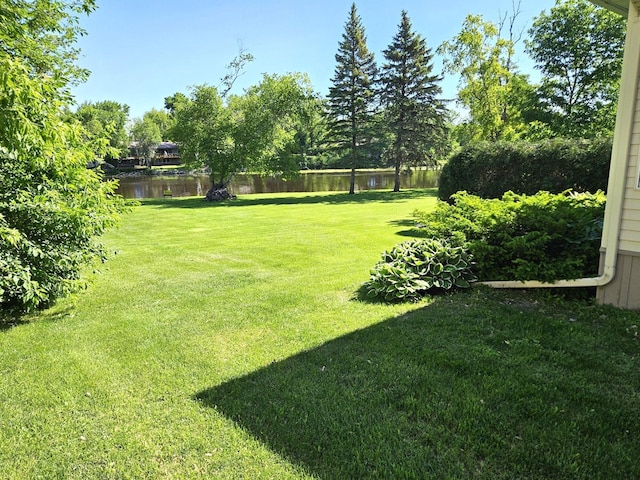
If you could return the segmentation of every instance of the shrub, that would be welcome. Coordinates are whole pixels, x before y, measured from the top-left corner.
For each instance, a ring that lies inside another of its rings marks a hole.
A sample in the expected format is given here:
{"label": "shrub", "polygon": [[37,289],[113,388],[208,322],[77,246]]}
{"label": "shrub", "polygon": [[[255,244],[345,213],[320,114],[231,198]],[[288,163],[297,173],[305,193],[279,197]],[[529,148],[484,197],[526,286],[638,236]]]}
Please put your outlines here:
{"label": "shrub", "polygon": [[561,194],[542,192],[532,196],[520,195],[509,192],[503,195],[502,199],[485,199],[463,192],[452,195],[453,205],[440,201],[433,212],[414,212],[418,226],[427,237],[449,239],[466,246],[476,262],[475,270],[481,280],[532,280],[549,281],[584,277],[596,274],[599,260],[599,248],[604,214],[605,196],[601,191],[594,194],[565,192]]}
{"label": "shrub", "polygon": [[451,290],[457,288],[468,288],[471,282],[477,280],[471,270],[471,257],[463,247],[454,245],[448,242],[434,239],[426,239],[418,240],[414,239],[396,245],[389,251],[383,252],[381,261],[377,263],[371,271],[371,277],[364,285],[368,295],[388,301],[417,300],[429,290]]}
{"label": "shrub", "polygon": [[582,192],[606,191],[612,144],[610,139],[583,140],[567,139],[554,139],[536,143],[518,142],[481,142],[467,146],[451,158],[443,168],[439,184],[439,198],[448,201],[453,194],[459,191],[464,191],[485,198],[499,198],[509,190],[520,194],[533,195],[539,191],[548,191],[552,193],[560,193],[567,190]]}
{"label": "shrub", "polygon": [[[123,210],[123,203],[115,198],[109,199],[114,185],[100,181],[94,173],[81,166],[74,173],[73,184],[62,184],[62,175],[58,175],[58,184],[48,183],[48,190],[38,188],[47,180],[38,178],[38,172],[30,172],[34,188],[25,183],[19,188],[10,184],[23,182],[19,175],[14,175],[0,187],[0,305],[4,311],[14,311],[18,313],[49,306],[54,300],[81,286],[80,275],[84,267],[92,263],[106,258],[105,249],[97,239],[106,229],[115,225],[118,219],[118,212]],[[0,178],[5,174],[8,164],[0,154]]]}
{"label": "shrub", "polygon": [[64,111],[73,103],[68,86],[84,79],[87,73],[75,65],[77,51],[72,44],[82,33],[78,16],[94,9],[93,2],[50,1],[45,2],[3,1],[0,8],[3,29],[0,52],[0,309],[4,312],[18,313],[45,307],[78,285],[82,269],[93,262],[104,258],[104,249],[98,241],[99,236],[117,223],[124,206],[123,200],[115,194],[116,183],[103,181],[99,174],[88,169],[86,165],[107,153],[108,138],[92,138],[78,123],[68,118]]}

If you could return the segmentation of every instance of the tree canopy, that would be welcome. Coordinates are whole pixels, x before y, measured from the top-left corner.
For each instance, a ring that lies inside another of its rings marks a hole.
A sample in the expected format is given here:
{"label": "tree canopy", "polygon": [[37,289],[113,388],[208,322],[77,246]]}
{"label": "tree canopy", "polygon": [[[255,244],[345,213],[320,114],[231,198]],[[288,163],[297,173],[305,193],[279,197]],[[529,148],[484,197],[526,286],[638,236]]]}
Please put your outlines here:
{"label": "tree canopy", "polygon": [[147,167],[152,168],[157,145],[163,140],[162,133],[158,124],[149,116],[145,114],[142,119],[136,119],[133,124],[131,131],[132,145],[138,157],[142,157]]}
{"label": "tree canopy", "polygon": [[189,97],[184,98],[174,105],[175,111],[175,123],[170,133],[172,138],[179,144],[182,160],[188,166],[200,168],[204,167],[208,168],[213,190],[226,188],[234,173],[242,167],[242,158],[237,154],[233,140],[234,132],[234,125],[231,111],[226,107],[216,87],[201,85],[193,88]]}
{"label": "tree canopy", "polygon": [[113,101],[106,101],[96,102],[83,102],[71,116],[79,121],[82,125],[87,133],[87,141],[94,142],[102,140],[106,140],[106,145],[102,145],[98,144],[94,149],[96,156],[101,156],[106,146],[105,157],[107,160],[120,158],[122,156],[126,156],[128,149],[128,135],[126,129],[129,113],[129,106]]}
{"label": "tree canopy", "polygon": [[603,8],[597,7],[586,0],[561,0],[548,12],[543,12],[535,19],[529,32],[530,38],[527,42],[527,50],[543,75],[538,92],[542,113],[539,118],[549,125],[552,134],[558,136],[581,137],[607,136],[613,134],[625,35],[625,19]]}
{"label": "tree canopy", "polygon": [[368,148],[374,136],[375,88],[377,69],[374,56],[367,47],[365,30],[355,4],[353,2],[345,29],[336,54],[336,68],[329,91],[328,106],[331,117],[330,128],[335,146],[348,152],[351,171],[350,194],[355,193],[355,171],[369,154]]}
{"label": "tree canopy", "polygon": [[[506,18],[497,24],[486,20],[478,15],[468,15],[463,23],[461,31],[452,39],[443,43],[437,51],[444,56],[444,66],[447,73],[460,75],[458,95],[457,101],[468,111],[469,118],[463,125],[465,131],[462,136],[471,141],[511,139],[515,138],[521,126],[518,109],[513,106],[515,88],[525,80],[518,77],[513,57],[516,39],[513,27],[513,23],[518,14],[517,10],[509,19]],[[502,31],[509,20],[509,36]]]}
{"label": "tree canopy", "polygon": [[22,311],[45,306],[79,285],[81,267],[96,259],[104,258],[105,252],[96,237],[116,223],[123,204],[113,195],[115,184],[102,181],[97,173],[85,167],[94,158],[94,151],[84,140],[86,133],[78,122],[64,122],[62,113],[70,104],[69,84],[85,79],[88,73],[75,65],[78,52],[73,43],[82,32],[78,26],[78,16],[92,12],[95,6],[91,0],[77,1],[36,2],[22,0],[4,0],[0,5],[0,15],[3,27],[0,34],[0,300],[3,310]]}
{"label": "tree canopy", "polygon": [[381,69],[379,81],[382,104],[385,108],[385,123],[392,137],[392,142],[388,152],[395,168],[395,178],[394,191],[400,191],[400,167],[410,162],[435,165],[435,157],[445,149],[447,144],[447,130],[445,126],[446,110],[441,98],[440,77],[433,73],[433,56],[431,49],[427,48],[425,39],[413,31],[408,14],[403,10],[401,17],[401,22],[391,44],[383,51],[386,62]]}
{"label": "tree canopy", "polygon": [[318,101],[312,89],[309,78],[303,74],[271,75],[265,74],[259,84],[248,89],[242,97],[236,98],[232,104],[238,113],[237,134],[243,156],[248,163],[247,167],[263,173],[288,175],[297,174],[302,160],[300,138],[312,128],[313,112],[317,110]]}
{"label": "tree canopy", "polygon": [[212,186],[207,198],[214,199],[215,193],[226,189],[234,174],[244,169],[266,174],[294,175],[299,171],[300,149],[297,140],[302,132],[309,129],[309,111],[314,109],[317,101],[307,77],[299,74],[273,75],[265,74],[261,83],[250,88],[242,96],[232,95],[225,100],[216,87],[205,85],[194,87],[189,97],[174,95],[171,101],[176,123],[170,131],[171,138],[179,144],[183,161],[191,167],[208,168]]}
{"label": "tree canopy", "polygon": [[168,111],[152,108],[151,110],[144,113],[143,117],[143,121],[147,121],[156,125],[160,133],[161,141],[167,141],[171,140],[169,133],[174,123],[174,119]]}

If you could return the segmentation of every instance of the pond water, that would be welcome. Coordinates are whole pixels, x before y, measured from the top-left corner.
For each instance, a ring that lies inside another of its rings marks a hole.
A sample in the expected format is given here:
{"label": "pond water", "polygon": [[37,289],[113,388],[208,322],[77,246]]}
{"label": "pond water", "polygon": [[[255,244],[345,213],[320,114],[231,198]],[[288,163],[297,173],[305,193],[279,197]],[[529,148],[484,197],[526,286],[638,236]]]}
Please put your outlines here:
{"label": "pond water", "polygon": [[[252,174],[237,174],[231,184],[229,190],[236,195],[259,193],[338,191],[349,191],[350,172],[315,172],[311,173],[302,173],[298,178],[286,180]],[[170,191],[172,196],[204,196],[210,187],[208,176],[204,174],[175,174],[171,175],[135,175],[121,177],[118,191],[124,198],[159,198],[164,196],[164,192]],[[356,172],[356,191],[379,189],[394,189],[394,172],[384,170]],[[401,189],[437,187],[440,171],[423,169],[401,174]]]}

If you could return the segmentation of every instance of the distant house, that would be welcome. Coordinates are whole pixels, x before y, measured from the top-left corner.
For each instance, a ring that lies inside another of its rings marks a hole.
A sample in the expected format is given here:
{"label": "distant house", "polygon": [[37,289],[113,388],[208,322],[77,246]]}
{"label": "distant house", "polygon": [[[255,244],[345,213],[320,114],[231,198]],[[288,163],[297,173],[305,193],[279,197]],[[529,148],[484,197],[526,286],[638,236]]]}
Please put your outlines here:
{"label": "distant house", "polygon": [[179,165],[181,162],[178,145],[172,142],[161,142],[156,148],[156,156],[154,160],[154,165]]}
{"label": "distant house", "polygon": [[[155,147],[155,155],[152,161],[152,166],[181,165],[181,160],[178,145],[172,142],[162,142]],[[131,142],[129,146],[129,155],[124,158],[119,158],[117,166],[119,168],[133,168],[147,166],[144,158],[139,151],[137,142]]]}

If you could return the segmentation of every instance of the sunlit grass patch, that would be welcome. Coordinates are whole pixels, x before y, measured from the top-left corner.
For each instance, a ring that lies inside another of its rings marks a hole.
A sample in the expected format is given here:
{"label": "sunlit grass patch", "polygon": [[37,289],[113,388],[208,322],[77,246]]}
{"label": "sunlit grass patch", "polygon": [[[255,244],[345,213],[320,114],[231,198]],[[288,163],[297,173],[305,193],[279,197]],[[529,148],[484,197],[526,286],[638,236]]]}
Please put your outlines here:
{"label": "sunlit grass patch", "polygon": [[212,205],[195,198],[146,201],[127,216],[122,228],[105,239],[115,254],[85,291],[24,323],[0,330],[0,470],[5,478],[600,478],[640,478],[637,446],[640,442],[638,314],[540,295],[480,290],[408,304],[388,305],[357,301],[357,291],[382,251],[405,239],[407,223],[416,208],[429,209],[435,204],[434,191],[409,191],[395,197],[388,192],[351,196],[340,194],[285,194],[246,196],[228,204]]}

